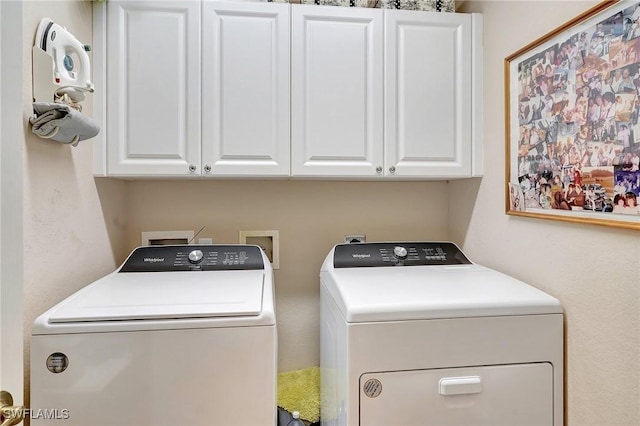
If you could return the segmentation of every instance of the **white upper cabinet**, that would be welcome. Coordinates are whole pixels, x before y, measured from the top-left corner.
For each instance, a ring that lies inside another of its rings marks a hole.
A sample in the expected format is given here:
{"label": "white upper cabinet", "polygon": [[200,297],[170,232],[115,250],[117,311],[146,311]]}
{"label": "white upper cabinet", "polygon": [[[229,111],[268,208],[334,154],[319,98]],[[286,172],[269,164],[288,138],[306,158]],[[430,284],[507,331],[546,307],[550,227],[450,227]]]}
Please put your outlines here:
{"label": "white upper cabinet", "polygon": [[329,7],[306,5],[294,5],[292,9],[292,141],[292,175],[297,176],[375,176],[382,172],[383,152],[383,9]]}
{"label": "white upper cabinet", "polygon": [[199,173],[200,167],[200,3],[195,1],[165,1],[147,2],[110,0],[108,4],[107,63],[107,173],[111,175],[184,175]]}
{"label": "white upper cabinet", "polygon": [[381,176],[402,179],[470,177],[474,174],[473,164],[475,145],[481,142],[475,109],[479,107],[479,90],[474,90],[472,79],[475,70],[472,15],[391,10],[305,6],[294,5],[292,9],[292,176],[367,177]]}
{"label": "white upper cabinet", "polygon": [[395,10],[387,10],[385,14],[385,163],[387,175],[402,177],[467,177],[471,175],[472,153],[472,22],[470,14],[426,13]]}
{"label": "white upper cabinet", "polygon": [[288,176],[290,164],[290,98],[289,5],[246,2],[178,1],[130,1],[110,0],[107,4],[107,28],[108,56],[107,79],[107,174],[113,176]]}
{"label": "white upper cabinet", "polygon": [[289,4],[204,1],[203,5],[202,54],[203,67],[202,90],[203,101],[202,106],[203,131],[202,136],[202,162],[204,175],[233,176],[288,176],[290,160],[290,75]]}
{"label": "white upper cabinet", "polygon": [[481,15],[258,2],[207,0],[111,0],[94,4],[94,46],[97,118],[106,130],[95,140],[95,173],[110,176],[283,177],[365,179],[447,179],[482,175],[482,24]]}

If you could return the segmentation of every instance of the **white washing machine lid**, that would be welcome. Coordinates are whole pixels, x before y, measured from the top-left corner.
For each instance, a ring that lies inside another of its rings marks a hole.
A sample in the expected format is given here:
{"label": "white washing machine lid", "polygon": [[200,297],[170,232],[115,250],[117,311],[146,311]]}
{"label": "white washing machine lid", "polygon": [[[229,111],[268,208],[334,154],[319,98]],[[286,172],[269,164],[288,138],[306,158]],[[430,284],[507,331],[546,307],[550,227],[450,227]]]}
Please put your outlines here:
{"label": "white washing machine lid", "polygon": [[325,287],[346,320],[353,323],[364,322],[410,320],[562,313],[562,307],[558,300],[536,288],[499,272],[470,262],[453,243],[414,243],[373,243],[337,246],[327,257],[321,269],[321,285]]}
{"label": "white washing machine lid", "polygon": [[263,296],[264,270],[249,270],[235,271],[221,270],[223,271],[175,272],[151,272],[113,273],[99,280],[79,291],[51,310],[48,317],[48,323],[67,323],[136,320],[203,318],[220,317],[256,316],[261,313]]}
{"label": "white washing machine lid", "polygon": [[562,307],[557,299],[533,287],[511,277],[478,265],[461,265],[457,266],[423,266],[401,267],[360,268],[333,270],[321,273],[322,284],[326,287],[348,322],[363,322],[432,319],[562,313]]}

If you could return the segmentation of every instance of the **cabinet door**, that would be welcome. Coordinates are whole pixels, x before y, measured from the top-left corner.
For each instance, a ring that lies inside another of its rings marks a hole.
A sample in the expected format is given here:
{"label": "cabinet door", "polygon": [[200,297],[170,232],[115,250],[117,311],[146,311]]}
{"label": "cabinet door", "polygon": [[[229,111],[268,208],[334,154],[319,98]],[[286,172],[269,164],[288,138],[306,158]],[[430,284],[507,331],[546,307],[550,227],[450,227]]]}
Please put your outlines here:
{"label": "cabinet door", "polygon": [[204,1],[203,8],[203,132],[202,146],[204,175],[273,175],[288,176],[290,159],[290,91],[289,4],[242,2],[214,2]]}
{"label": "cabinet door", "polygon": [[382,166],[383,156],[383,13],[382,9],[348,8],[294,5],[292,11],[292,172],[293,176],[377,176],[376,168]]}
{"label": "cabinet door", "polygon": [[112,175],[187,175],[200,173],[200,4],[196,1],[128,1],[110,0],[107,4],[108,9],[107,36],[108,53],[107,132],[107,174]]}
{"label": "cabinet door", "polygon": [[385,10],[385,98],[386,102],[385,121],[385,173],[390,176],[407,177],[462,177],[471,175],[471,100],[471,15],[465,14],[424,13],[410,11]]}

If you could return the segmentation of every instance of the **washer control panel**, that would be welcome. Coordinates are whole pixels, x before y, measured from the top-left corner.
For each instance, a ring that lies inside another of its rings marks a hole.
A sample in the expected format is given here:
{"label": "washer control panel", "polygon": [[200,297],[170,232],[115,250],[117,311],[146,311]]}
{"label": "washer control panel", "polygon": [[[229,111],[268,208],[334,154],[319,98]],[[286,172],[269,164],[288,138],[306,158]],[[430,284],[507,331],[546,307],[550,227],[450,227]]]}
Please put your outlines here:
{"label": "washer control panel", "polygon": [[394,266],[442,265],[472,264],[455,244],[448,242],[386,242],[384,243],[360,243],[336,245],[334,252],[334,268],[369,267]]}
{"label": "washer control panel", "polygon": [[155,272],[188,271],[242,270],[264,269],[263,257],[259,247],[250,245],[176,245],[174,246],[159,246],[139,247],[131,254],[122,267],[119,272]]}

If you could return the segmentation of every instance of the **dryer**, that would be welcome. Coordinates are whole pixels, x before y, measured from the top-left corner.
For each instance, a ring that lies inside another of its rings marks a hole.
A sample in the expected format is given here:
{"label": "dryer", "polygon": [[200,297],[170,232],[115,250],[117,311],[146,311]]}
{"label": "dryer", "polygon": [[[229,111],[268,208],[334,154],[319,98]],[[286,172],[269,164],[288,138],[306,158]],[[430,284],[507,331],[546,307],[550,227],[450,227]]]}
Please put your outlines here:
{"label": "dryer", "polygon": [[236,425],[274,425],[276,420],[277,331],[274,310],[273,272],[269,261],[259,247],[240,245],[202,245],[198,246],[157,246],[136,248],[118,270],[87,286],[38,317],[33,325],[31,344],[31,425],[126,426],[193,425],[221,426]]}
{"label": "dryer", "polygon": [[323,425],[409,426],[439,425],[478,426],[563,425],[563,308],[557,299],[523,282],[486,267],[472,263],[455,244],[447,242],[390,242],[337,245],[328,255],[321,269],[321,416]]}

